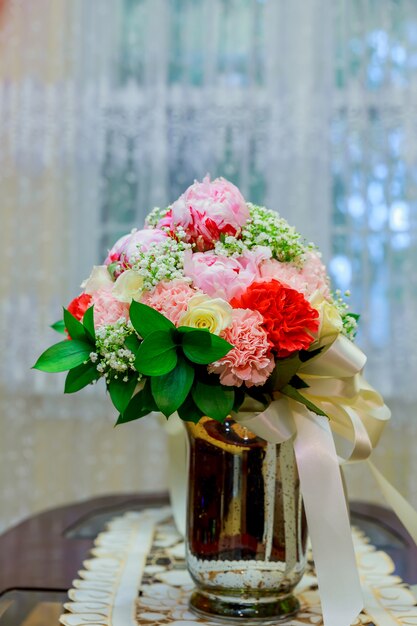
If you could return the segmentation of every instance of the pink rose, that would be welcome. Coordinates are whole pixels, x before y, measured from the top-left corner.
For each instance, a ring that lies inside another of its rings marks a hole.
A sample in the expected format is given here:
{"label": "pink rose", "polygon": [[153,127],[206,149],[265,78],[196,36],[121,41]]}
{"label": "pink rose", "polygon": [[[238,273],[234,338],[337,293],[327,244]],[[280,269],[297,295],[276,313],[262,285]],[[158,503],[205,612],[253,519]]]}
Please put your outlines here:
{"label": "pink rose", "polygon": [[240,257],[236,258],[217,255],[211,252],[197,253],[186,252],[184,256],[184,274],[192,280],[195,287],[212,297],[219,297],[229,302],[232,298],[240,296],[250,284],[261,277],[259,268],[264,260],[270,255],[270,251],[263,246],[246,253]]}
{"label": "pink rose", "polygon": [[236,186],[223,178],[218,178],[211,182],[207,175],[202,182],[196,182],[187,189],[172,205],[166,216],[158,224],[159,228],[168,227],[173,233],[180,225],[185,231],[186,235],[185,240],[190,243],[194,244],[198,251],[206,251],[214,248],[215,242],[219,240],[221,234],[230,235],[239,235],[241,228],[249,218],[249,210],[242,195]]}
{"label": "pink rose", "polygon": [[112,294],[111,288],[104,288],[94,292],[91,297],[90,306],[94,304],[94,323],[95,327],[113,324],[121,318],[128,320],[129,318],[129,304],[121,302],[115,298]]}
{"label": "pink rose", "polygon": [[198,293],[198,292],[189,285],[189,283],[179,279],[168,282],[161,282],[151,291],[144,294],[141,299],[143,303],[155,309],[160,312],[173,322],[178,327],[179,321],[186,312],[189,300]]}
{"label": "pink rose", "polygon": [[243,382],[247,387],[264,384],[274,369],[275,363],[271,352],[267,334],[262,326],[263,318],[259,312],[245,309],[233,309],[233,315],[232,324],[222,332],[221,336],[234,346],[226,356],[209,366],[209,372],[220,374],[220,383],[230,386],[241,386]]}

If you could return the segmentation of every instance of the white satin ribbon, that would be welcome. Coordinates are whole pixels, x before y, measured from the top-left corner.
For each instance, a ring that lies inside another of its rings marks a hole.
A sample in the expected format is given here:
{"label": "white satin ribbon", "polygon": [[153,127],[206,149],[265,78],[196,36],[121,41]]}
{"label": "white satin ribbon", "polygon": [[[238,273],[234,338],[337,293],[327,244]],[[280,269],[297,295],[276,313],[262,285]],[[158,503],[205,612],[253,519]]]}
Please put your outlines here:
{"label": "white satin ribbon", "polygon": [[309,532],[311,540],[320,592],[324,624],[328,626],[349,626],[356,618],[363,606],[362,592],[356,566],[346,502],[340,472],[338,459],[328,419],[314,414],[300,403],[282,396],[276,400],[261,414],[244,419],[237,416],[239,423],[269,442],[279,444],[293,437],[294,452],[297,464]]}
{"label": "white satin ribbon", "polygon": [[[353,550],[347,507],[340,474],[339,462],[366,461],[379,440],[383,429],[391,414],[379,393],[369,385],[361,374],[367,358],[355,345],[343,336],[338,336],[330,345],[326,346],[320,354],[300,366],[297,375],[309,386],[299,390],[300,394],[324,411],[330,420],[312,412],[302,403],[276,392],[271,403],[264,411],[249,401],[232,417],[267,442],[278,443],[293,440],[294,449],[319,583],[324,622],[324,626],[349,626],[355,620],[363,605],[361,590]],[[417,544],[417,513],[374,466],[368,461],[369,466],[383,494]],[[185,432],[177,420],[172,426],[176,442],[173,447],[177,465],[173,505],[176,511],[185,511],[186,484],[184,442]],[[177,513],[181,531],[186,530]]]}

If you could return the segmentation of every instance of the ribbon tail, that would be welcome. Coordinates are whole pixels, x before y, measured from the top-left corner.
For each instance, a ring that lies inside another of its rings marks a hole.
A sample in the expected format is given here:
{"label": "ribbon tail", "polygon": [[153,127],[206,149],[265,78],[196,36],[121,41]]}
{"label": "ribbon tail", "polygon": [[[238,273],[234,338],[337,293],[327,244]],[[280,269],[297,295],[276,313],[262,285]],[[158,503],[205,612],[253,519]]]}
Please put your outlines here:
{"label": "ribbon tail", "polygon": [[335,445],[327,418],[314,414],[301,404],[293,403],[293,415],[297,429],[297,435],[294,441],[294,448],[307,520],[313,551],[321,599],[324,626],[348,626],[355,621],[363,606],[362,592],[355,559],[348,513]]}
{"label": "ribbon tail", "polygon": [[186,509],[187,495],[188,473],[188,441],[185,428],[183,422],[176,413],[171,415],[168,421],[165,420],[165,428],[168,435],[168,449],[170,465],[170,470],[168,474],[168,484],[171,507],[176,527],[179,533],[184,537],[186,533]]}
{"label": "ribbon tail", "polygon": [[385,499],[402,523],[416,544],[417,544],[417,512],[409,503],[372,463],[369,459],[367,463]]}

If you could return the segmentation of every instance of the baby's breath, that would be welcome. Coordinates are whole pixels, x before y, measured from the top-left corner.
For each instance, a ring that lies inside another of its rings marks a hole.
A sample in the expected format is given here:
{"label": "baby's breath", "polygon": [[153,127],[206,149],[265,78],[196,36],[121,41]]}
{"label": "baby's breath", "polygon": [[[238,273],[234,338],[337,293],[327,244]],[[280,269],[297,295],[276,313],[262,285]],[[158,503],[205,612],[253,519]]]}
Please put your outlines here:
{"label": "baby's breath", "polygon": [[273,257],[282,262],[293,262],[297,264],[302,264],[305,252],[313,248],[312,244],[307,244],[303,238],[287,221],[274,211],[252,204],[248,204],[250,213],[250,217],[242,229],[242,242],[249,249],[255,246],[267,246],[271,249]]}
{"label": "baby's breath", "polygon": [[[337,290],[332,293],[332,297],[334,305],[336,306],[342,318],[343,323],[343,327],[342,334],[352,341],[354,340],[357,332],[359,315],[349,312],[349,306],[342,295],[341,290]],[[350,292],[346,291],[343,295],[346,297],[350,297]]]}
{"label": "baby's breath", "polygon": [[175,279],[184,278],[184,252],[192,247],[190,244],[170,238],[165,241],[151,244],[146,252],[140,251],[137,259],[132,268],[144,277],[143,289],[150,290],[159,283],[164,280],[171,281]]}
{"label": "baby's breath", "polygon": [[155,207],[148,215],[145,219],[145,225],[152,228],[155,228],[160,220],[165,217],[168,211],[169,211],[169,207],[165,208]]}
{"label": "baby's breath", "polygon": [[125,343],[126,338],[135,332],[130,321],[126,322],[125,318],[120,318],[116,323],[96,329],[96,346],[95,359],[90,354],[90,359],[94,362],[98,362],[96,367],[100,374],[108,378],[126,377],[131,371],[136,372],[139,381],[141,376],[134,368],[135,355],[131,351],[126,348]]}

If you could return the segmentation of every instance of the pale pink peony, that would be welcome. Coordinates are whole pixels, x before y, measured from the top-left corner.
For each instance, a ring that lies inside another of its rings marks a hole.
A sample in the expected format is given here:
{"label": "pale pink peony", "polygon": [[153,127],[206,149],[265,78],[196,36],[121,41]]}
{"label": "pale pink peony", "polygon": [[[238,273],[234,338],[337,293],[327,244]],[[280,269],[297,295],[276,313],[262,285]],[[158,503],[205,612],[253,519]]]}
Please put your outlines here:
{"label": "pale pink peony", "polygon": [[167,233],[159,229],[143,229],[134,231],[124,243],[120,251],[120,261],[126,266],[131,266],[137,261],[140,252],[146,252],[152,244],[166,241],[170,237]]}
{"label": "pale pink peony", "polygon": [[231,235],[239,235],[242,227],[249,218],[249,210],[242,195],[237,187],[223,178],[218,178],[211,182],[207,175],[202,182],[196,182],[188,188],[172,206],[166,215],[158,223],[159,228],[166,227],[173,232],[179,227],[183,228],[186,234],[185,240],[190,243],[195,244],[197,250],[202,251],[213,249],[216,241],[220,239],[220,234]]}
{"label": "pale pink peony", "polygon": [[140,251],[146,252],[151,244],[155,243],[159,243],[169,238],[167,233],[159,229],[144,229],[140,230],[136,230],[121,237],[113,246],[110,250],[104,262],[104,266],[113,263],[119,263],[123,266],[122,270],[128,268],[136,261]]}
{"label": "pale pink peony", "polygon": [[327,275],[325,266],[322,262],[319,254],[315,252],[308,252],[306,256],[304,264],[301,268],[292,263],[286,263],[271,259],[267,260],[261,264],[260,269],[261,278],[269,280],[273,278],[302,293],[308,300],[317,290],[326,300],[330,298],[329,280]]}
{"label": "pale pink peony", "polygon": [[228,302],[233,298],[242,294],[251,283],[261,278],[259,269],[264,259],[271,254],[266,248],[262,247],[253,251],[249,251],[239,258],[228,257],[215,254],[211,252],[197,253],[186,252],[184,256],[184,274],[192,279],[194,286],[210,296],[222,298]]}
{"label": "pale pink peony", "polygon": [[99,327],[111,324],[113,324],[121,318],[125,318],[126,322],[129,318],[129,304],[121,302],[115,298],[112,294],[111,288],[105,288],[95,291],[92,295],[90,305],[94,305],[94,323],[95,327]]}
{"label": "pale pink peony", "polygon": [[233,309],[233,315],[232,324],[222,332],[221,336],[235,347],[227,355],[220,360],[210,365],[208,369],[210,373],[216,373],[220,375],[220,383],[229,386],[241,386],[243,382],[248,387],[264,384],[274,369],[275,363],[270,351],[270,347],[267,334],[262,327],[263,317],[259,312],[246,309]]}
{"label": "pale pink peony", "polygon": [[178,327],[179,321],[186,312],[189,300],[199,292],[191,287],[188,283],[179,279],[169,282],[161,282],[151,291],[147,292],[142,296],[141,301],[145,304],[155,309],[160,312],[173,322]]}
{"label": "pale pink peony", "polygon": [[108,265],[115,262],[119,262],[120,258],[121,251],[124,245],[131,235],[130,233],[129,233],[119,238],[109,251],[107,256],[104,262],[104,265]]}

